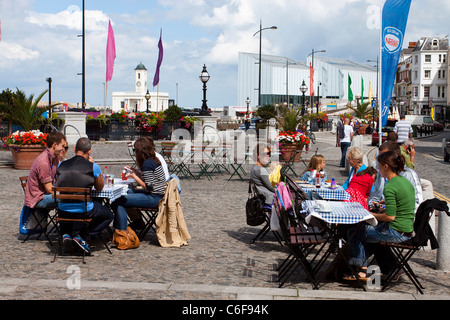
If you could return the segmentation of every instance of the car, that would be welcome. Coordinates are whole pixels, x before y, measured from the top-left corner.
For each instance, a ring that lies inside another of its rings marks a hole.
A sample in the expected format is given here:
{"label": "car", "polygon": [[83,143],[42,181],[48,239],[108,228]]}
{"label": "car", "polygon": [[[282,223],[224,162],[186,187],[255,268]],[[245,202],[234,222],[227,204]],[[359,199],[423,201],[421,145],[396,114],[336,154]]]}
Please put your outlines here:
{"label": "car", "polygon": [[442,123],[438,121],[434,121],[434,130],[437,131],[443,131],[444,129],[444,124],[442,124]]}
{"label": "car", "polygon": [[450,140],[448,139],[443,139],[443,151],[444,161],[446,162],[450,162]]}
{"label": "car", "polygon": [[[382,128],[382,143],[384,143],[386,141],[388,133],[394,130],[395,125],[398,120],[396,119],[388,119],[386,126]],[[373,132],[372,133],[372,141],[371,145],[374,146],[378,145],[379,143],[379,136],[378,129]]]}
{"label": "car", "polygon": [[[256,130],[256,124],[261,122],[262,120],[262,118],[256,117],[252,118],[251,117],[251,121],[250,125],[249,130],[251,129]],[[239,126],[239,130],[245,130],[245,123],[244,123]]]}

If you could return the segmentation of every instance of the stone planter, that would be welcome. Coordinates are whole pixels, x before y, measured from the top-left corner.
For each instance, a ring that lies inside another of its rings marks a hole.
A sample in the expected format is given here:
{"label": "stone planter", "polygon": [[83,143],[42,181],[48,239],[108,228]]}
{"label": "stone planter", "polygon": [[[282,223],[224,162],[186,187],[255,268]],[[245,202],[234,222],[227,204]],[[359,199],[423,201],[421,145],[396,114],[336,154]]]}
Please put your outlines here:
{"label": "stone planter", "polygon": [[42,145],[9,145],[8,147],[12,154],[14,164],[14,168],[20,170],[30,170],[33,163],[36,158],[44,151],[46,147]]}
{"label": "stone planter", "polygon": [[281,144],[280,147],[280,153],[281,153],[280,157],[280,161],[290,162],[293,159],[294,162],[299,162],[301,159],[301,157],[303,146],[298,144]]}

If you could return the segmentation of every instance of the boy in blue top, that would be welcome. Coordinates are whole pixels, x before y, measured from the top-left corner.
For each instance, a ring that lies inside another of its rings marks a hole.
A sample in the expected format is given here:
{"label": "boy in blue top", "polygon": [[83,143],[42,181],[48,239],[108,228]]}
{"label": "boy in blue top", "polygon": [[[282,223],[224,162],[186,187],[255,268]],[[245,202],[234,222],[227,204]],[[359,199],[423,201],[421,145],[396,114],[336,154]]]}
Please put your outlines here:
{"label": "boy in blue top", "polygon": [[[57,169],[57,179],[58,187],[69,187],[92,188],[93,185],[97,191],[101,191],[104,186],[104,182],[100,167],[94,162],[91,156],[91,141],[87,138],[80,138],[77,142],[75,148],[75,157],[61,162]],[[114,217],[112,211],[106,207],[95,201],[87,202],[87,209],[84,208],[85,204],[80,202],[76,203],[64,202],[59,203],[58,206],[61,211],[60,216],[70,218],[92,218],[92,221],[87,228],[83,228],[78,231],[70,230],[71,225],[61,224],[64,245],[73,241],[82,249],[87,253],[91,253],[86,240],[89,235],[94,235],[100,232],[110,224]]]}

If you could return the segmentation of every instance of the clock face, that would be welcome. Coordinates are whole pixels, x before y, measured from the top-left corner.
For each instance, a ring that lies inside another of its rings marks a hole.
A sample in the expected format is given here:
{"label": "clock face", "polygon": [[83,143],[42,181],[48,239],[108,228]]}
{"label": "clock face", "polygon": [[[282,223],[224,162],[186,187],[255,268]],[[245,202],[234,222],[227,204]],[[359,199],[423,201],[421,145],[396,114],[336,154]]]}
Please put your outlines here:
{"label": "clock face", "polygon": [[142,84],[141,83],[140,81],[137,81],[136,84],[138,87]]}

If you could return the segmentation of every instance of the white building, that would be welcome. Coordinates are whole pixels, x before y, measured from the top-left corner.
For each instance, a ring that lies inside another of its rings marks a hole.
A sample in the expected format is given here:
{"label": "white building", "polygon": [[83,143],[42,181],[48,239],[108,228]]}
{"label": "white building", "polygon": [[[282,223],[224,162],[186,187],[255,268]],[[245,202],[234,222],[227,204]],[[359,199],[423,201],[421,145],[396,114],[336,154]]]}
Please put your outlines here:
{"label": "white building", "polygon": [[448,63],[448,54],[449,48],[448,41],[448,37],[443,38],[435,37],[422,37],[417,43],[411,54],[412,63],[411,70],[411,94],[410,111],[414,114],[430,115],[431,107],[435,107],[435,114],[444,117],[447,104],[448,92],[448,76],[449,72]]}
{"label": "white building", "polygon": [[[321,103],[325,105],[323,98],[343,104],[347,103],[348,93],[348,75],[352,81],[351,87],[355,101],[357,96],[361,96],[361,90],[364,85],[363,95],[366,100],[369,95],[369,81],[373,92],[373,96],[376,97],[376,89],[377,71],[376,67],[365,63],[359,63],[337,58],[328,58],[317,55],[314,58],[314,96],[320,95]],[[289,104],[296,106],[303,103],[302,94],[299,89],[304,80],[308,89],[305,93],[306,100],[310,102],[310,72],[309,65],[313,56],[308,57],[306,63],[281,56],[261,55],[261,105],[270,104],[281,104],[289,100]],[[237,105],[246,106],[245,100],[249,97],[251,101],[250,106],[255,109],[258,104],[259,69],[259,55],[240,52],[238,70],[238,98]]]}
{"label": "white building", "polygon": [[[119,112],[124,109],[127,112],[143,112],[147,111],[147,101],[145,97],[148,90],[147,79],[147,70],[141,62],[135,69],[134,86],[134,92],[112,92],[112,112]],[[168,108],[169,98],[169,94],[166,92],[149,92],[150,96],[149,103],[149,111],[154,112],[163,111]]]}

